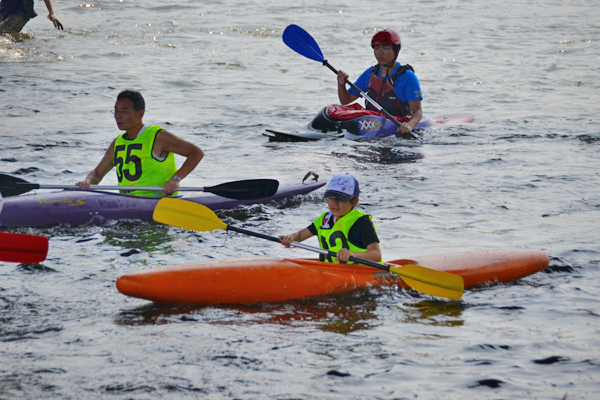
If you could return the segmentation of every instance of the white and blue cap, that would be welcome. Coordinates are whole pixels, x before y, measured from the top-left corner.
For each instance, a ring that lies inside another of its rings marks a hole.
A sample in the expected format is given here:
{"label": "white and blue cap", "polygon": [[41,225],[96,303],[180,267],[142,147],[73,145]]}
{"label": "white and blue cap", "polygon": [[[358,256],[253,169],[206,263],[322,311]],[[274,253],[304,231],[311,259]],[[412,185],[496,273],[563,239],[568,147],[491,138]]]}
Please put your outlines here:
{"label": "white and blue cap", "polygon": [[329,181],[325,194],[325,198],[335,198],[344,201],[350,201],[359,196],[360,192],[359,187],[359,183],[354,177],[347,173],[345,173],[336,176]]}

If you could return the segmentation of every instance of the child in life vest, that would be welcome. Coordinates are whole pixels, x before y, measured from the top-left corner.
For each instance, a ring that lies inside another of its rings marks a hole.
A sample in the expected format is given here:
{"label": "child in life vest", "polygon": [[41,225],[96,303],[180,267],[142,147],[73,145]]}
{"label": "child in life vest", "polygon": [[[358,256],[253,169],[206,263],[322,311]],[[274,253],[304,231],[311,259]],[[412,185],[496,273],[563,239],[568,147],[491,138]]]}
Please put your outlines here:
{"label": "child in life vest", "polygon": [[288,235],[283,235],[278,238],[284,246],[289,247],[292,242],[301,242],[315,235],[318,236],[320,248],[337,253],[336,258],[320,255],[321,261],[337,263],[348,263],[350,257],[356,257],[376,262],[381,262],[382,256],[377,233],[369,215],[355,209],[359,201],[359,182],[349,174],[345,173],[334,177],[328,184],[325,195],[329,209],[316,219],[308,227]]}

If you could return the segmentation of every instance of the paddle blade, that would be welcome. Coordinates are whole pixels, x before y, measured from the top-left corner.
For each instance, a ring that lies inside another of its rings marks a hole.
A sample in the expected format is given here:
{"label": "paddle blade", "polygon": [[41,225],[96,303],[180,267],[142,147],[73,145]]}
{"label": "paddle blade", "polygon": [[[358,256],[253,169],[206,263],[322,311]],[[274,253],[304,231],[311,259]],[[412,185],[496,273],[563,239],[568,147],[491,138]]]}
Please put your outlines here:
{"label": "paddle blade", "polygon": [[390,266],[390,271],[400,276],[405,283],[414,289],[422,293],[444,298],[457,299],[461,299],[464,289],[464,281],[461,276],[412,264],[402,266]]}
{"label": "paddle blade", "polygon": [[311,35],[302,28],[296,25],[289,25],[284,31],[282,37],[285,44],[293,50],[306,57],[315,61],[324,62],[325,59],[318,45]]}
{"label": "paddle blade", "polygon": [[255,179],[253,180],[244,180],[225,183],[210,187],[205,187],[203,191],[212,193],[216,195],[228,198],[240,200],[250,200],[266,198],[274,195],[277,191],[279,186],[279,181],[272,179]]}
{"label": "paddle blade", "polygon": [[43,236],[15,233],[0,232],[0,261],[24,263],[38,263],[45,260],[47,255],[49,244],[48,238]]}
{"label": "paddle blade", "polygon": [[7,197],[16,196],[20,194],[25,193],[31,190],[39,189],[39,185],[30,183],[22,179],[8,175],[4,174],[0,174],[0,192],[3,197]]}
{"label": "paddle blade", "polygon": [[182,199],[168,198],[163,198],[158,203],[154,210],[153,217],[154,220],[161,223],[186,229],[198,231],[210,231],[218,229],[227,229],[227,225],[220,220],[213,211],[203,205]]}

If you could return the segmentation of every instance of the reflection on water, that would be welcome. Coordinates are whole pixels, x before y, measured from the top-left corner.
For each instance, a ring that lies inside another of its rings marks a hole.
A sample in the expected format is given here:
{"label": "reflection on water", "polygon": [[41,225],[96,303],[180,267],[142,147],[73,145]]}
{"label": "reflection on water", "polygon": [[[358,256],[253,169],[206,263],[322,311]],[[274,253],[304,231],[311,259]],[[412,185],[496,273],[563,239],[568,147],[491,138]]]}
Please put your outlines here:
{"label": "reflection on water", "polygon": [[365,162],[377,164],[403,164],[419,162],[424,156],[422,154],[413,152],[407,151],[402,148],[373,146],[369,147],[361,147],[356,149],[357,154],[348,156],[354,159],[358,162]]}
{"label": "reflection on water", "polygon": [[42,263],[23,263],[18,265],[18,269],[26,273],[44,273],[57,272],[56,270],[43,265]]}
{"label": "reflection on water", "polygon": [[153,325],[159,325],[178,322],[179,321],[193,321],[198,320],[187,314],[199,312],[205,308],[201,306],[154,303],[149,303],[145,305],[128,310],[121,311],[114,320],[116,324],[122,326]]}
{"label": "reflection on water", "polygon": [[462,326],[464,323],[462,316],[463,311],[468,307],[464,302],[454,301],[449,302],[445,301],[427,300],[424,300],[414,303],[402,305],[400,309],[405,313],[404,322],[409,323],[417,323],[438,326]]}
{"label": "reflection on water", "polygon": [[[356,331],[370,329],[378,325],[378,308],[390,303],[381,298],[384,293],[395,289],[379,288],[367,291],[356,291],[333,297],[319,297],[280,303],[264,303],[248,305],[224,305],[207,307],[194,305],[150,303],[140,307],[121,311],[115,319],[117,325],[131,326],[144,325],[158,325],[190,321],[217,324],[274,324],[298,327],[314,326],[323,331],[345,334]],[[395,291],[393,300],[404,315],[403,322],[437,326],[463,326],[462,312],[469,307],[463,302],[455,301],[451,302],[428,299],[415,302],[402,304]]]}
{"label": "reflection on water", "polygon": [[311,193],[309,194],[292,196],[276,203],[262,204],[247,206],[241,206],[234,209],[226,210],[218,210],[214,213],[226,223],[231,224],[239,223],[241,221],[255,220],[256,221],[266,221],[271,219],[271,215],[276,213],[278,219],[280,214],[278,211],[295,208],[307,203],[317,204],[321,204],[325,201],[322,193]]}
{"label": "reflection on water", "polygon": [[575,271],[574,267],[568,264],[566,261],[559,257],[550,257],[550,262],[548,267],[541,271],[542,272],[547,274],[560,273],[570,273]]}
{"label": "reflection on water", "polygon": [[218,324],[274,324],[299,327],[313,326],[324,331],[345,334],[355,331],[369,329],[377,324],[377,314],[378,300],[384,288],[368,291],[354,291],[341,296],[329,297],[320,297],[280,303],[263,303],[248,305],[224,305],[207,307],[191,305],[150,303],[140,307],[121,311],[115,319],[117,325],[131,326],[144,325],[158,325],[191,321]]}
{"label": "reflection on water", "polygon": [[33,234],[45,236],[59,240],[66,238],[75,239],[74,243],[80,244],[93,241],[102,242],[117,247],[122,247],[126,249],[137,249],[148,253],[157,251],[163,254],[169,254],[173,252],[170,246],[164,246],[173,240],[172,236],[168,235],[170,228],[169,226],[152,222],[147,222],[132,220],[130,221],[118,221],[111,225],[97,226],[81,226],[73,227],[63,224],[50,227],[24,228],[16,228],[9,230],[12,232]]}
{"label": "reflection on water", "polygon": [[593,144],[596,142],[600,141],[600,137],[596,136],[588,135],[589,134],[584,134],[582,135],[578,135],[577,138],[583,142],[589,144]]}
{"label": "reflection on water", "polygon": [[[15,296],[10,290],[5,293],[0,294],[0,342],[7,342],[20,341],[39,338],[48,333],[58,332],[63,329],[62,324],[51,316],[43,303],[29,300],[31,299]],[[0,288],[0,293],[4,292],[4,289]]]}
{"label": "reflection on water", "polygon": [[315,299],[307,299],[282,306],[276,306],[271,309],[269,317],[264,321],[268,323],[274,323],[282,325],[301,326],[308,324],[312,324],[324,331],[345,334],[356,331],[370,329],[377,324],[377,317],[378,298],[382,291],[378,289],[371,291],[357,291],[334,297],[323,297]]}
{"label": "reflection on water", "polygon": [[19,32],[12,34],[0,35],[2,42],[5,42],[6,44],[13,43],[19,43],[25,41],[23,40],[32,39],[35,37],[33,35],[25,32]]}
{"label": "reflection on water", "polygon": [[220,219],[229,224],[233,224],[237,221],[246,221],[253,218],[261,218],[261,217],[266,206],[262,205],[253,205],[249,206],[242,206],[234,209],[228,210],[217,210],[215,213]]}
{"label": "reflection on water", "polygon": [[[70,183],[94,168],[118,130],[107,113],[120,89],[141,89],[148,103],[147,124],[172,122],[176,134],[201,146],[207,155],[185,186],[200,186],[215,181],[274,176],[285,182],[312,168],[324,178],[354,171],[365,190],[364,211],[374,216],[386,249],[401,258],[466,251],[524,248],[544,249],[554,257],[546,270],[513,284],[472,290],[467,297],[478,304],[440,301],[410,291],[368,292],[275,304],[206,307],[163,305],[122,297],[113,286],[118,275],[138,269],[208,259],[274,254],[287,256],[287,250],[246,238],[191,233],[150,223],[126,223],[100,227],[29,229],[17,231],[51,237],[49,256],[41,265],[0,265],[1,397],[12,398],[134,398],[212,398],[439,398],[441,392],[455,398],[561,398],[568,390],[570,399],[595,398],[598,360],[589,349],[598,348],[598,228],[598,132],[596,120],[599,76],[596,31],[598,12],[591,2],[516,3],[507,15],[505,2],[421,2],[402,5],[412,17],[401,22],[385,9],[375,10],[366,2],[304,2],[300,5],[259,1],[232,7],[230,1],[180,2],[173,6],[151,0],[140,2],[103,2],[101,9],[76,5],[56,10],[74,23],[60,34],[41,16],[27,23],[30,34],[0,39],[0,108],[0,171],[35,176],[38,183]],[[416,68],[424,90],[424,113],[431,115],[471,112],[477,119],[468,125],[424,132],[424,141],[393,138],[357,141],[334,139],[308,143],[269,143],[262,134],[265,127],[306,125],[316,109],[337,101],[335,74],[289,49],[280,38],[285,25],[293,21],[312,34],[332,61],[355,79],[373,60],[369,31],[385,26],[395,27],[409,44],[399,57]],[[321,190],[313,196],[220,214],[228,223],[260,227],[256,231],[287,232],[304,227],[324,206]],[[503,351],[472,349],[488,342]],[[233,333],[248,331],[249,341],[229,337]],[[189,338],[209,333],[202,344]]]}
{"label": "reflection on water", "polygon": [[125,221],[105,228],[103,234],[105,237],[105,242],[114,246],[120,246],[129,249],[138,249],[147,252],[154,252],[160,250],[161,253],[168,254],[173,252],[170,246],[163,246],[173,239],[168,234],[170,228],[166,225],[154,223],[142,223],[138,221]]}

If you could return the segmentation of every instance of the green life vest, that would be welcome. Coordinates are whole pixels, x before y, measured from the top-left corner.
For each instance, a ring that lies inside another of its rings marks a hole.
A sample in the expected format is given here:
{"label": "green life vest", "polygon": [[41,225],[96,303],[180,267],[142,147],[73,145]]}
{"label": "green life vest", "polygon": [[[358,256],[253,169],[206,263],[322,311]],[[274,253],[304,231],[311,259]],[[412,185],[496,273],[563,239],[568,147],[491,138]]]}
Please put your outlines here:
{"label": "green life vest", "polygon": [[[152,156],[152,152],[157,133],[163,128],[159,126],[147,126],[134,140],[126,139],[126,132],[123,133],[116,139],[114,147],[114,158],[113,160],[120,186],[163,186],[165,182],[172,178],[177,171],[174,154],[171,151],[166,158],[162,161],[157,160]],[[121,193],[143,196],[161,196],[163,191],[125,190],[120,190]]]}
{"label": "green life vest", "polygon": [[[321,249],[322,248],[336,253],[343,248],[349,249],[352,252],[357,253],[366,252],[368,249],[359,247],[349,241],[349,231],[356,221],[367,214],[355,209],[353,209],[339,219],[331,227],[331,219],[334,216],[329,212],[325,212],[312,223],[316,229]],[[339,261],[333,257],[321,255],[319,260],[334,263],[339,263]],[[348,262],[348,264],[353,264],[353,262]],[[371,219],[370,215],[367,216]]]}

